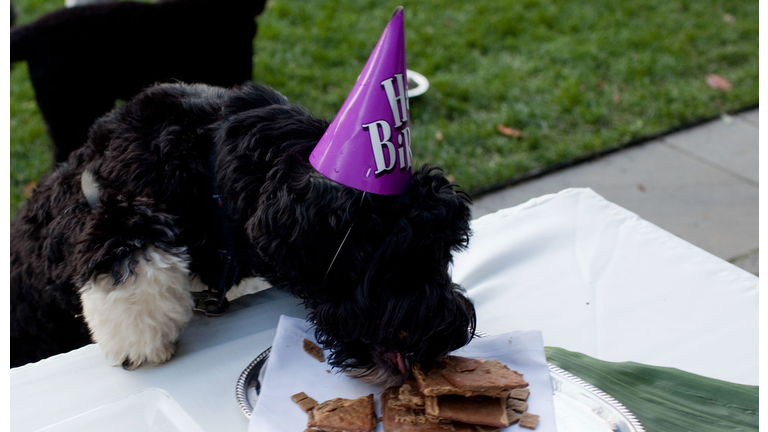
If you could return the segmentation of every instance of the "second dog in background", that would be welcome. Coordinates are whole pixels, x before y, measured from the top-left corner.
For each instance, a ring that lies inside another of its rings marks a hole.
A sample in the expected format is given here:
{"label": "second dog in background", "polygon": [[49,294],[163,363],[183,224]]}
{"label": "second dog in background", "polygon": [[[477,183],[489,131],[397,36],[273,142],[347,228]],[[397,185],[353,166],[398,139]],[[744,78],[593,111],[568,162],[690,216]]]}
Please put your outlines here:
{"label": "second dog in background", "polygon": [[252,80],[253,41],[257,28],[255,17],[263,11],[265,0],[168,0],[156,3],[119,2],[64,8],[48,14],[33,22],[11,29],[11,62],[27,61],[36,99],[54,146],[54,159],[56,163],[66,160],[69,154],[86,143],[88,130],[95,120],[113,108],[116,99],[128,100],[145,88],[157,83],[174,81],[193,82],[229,87]]}

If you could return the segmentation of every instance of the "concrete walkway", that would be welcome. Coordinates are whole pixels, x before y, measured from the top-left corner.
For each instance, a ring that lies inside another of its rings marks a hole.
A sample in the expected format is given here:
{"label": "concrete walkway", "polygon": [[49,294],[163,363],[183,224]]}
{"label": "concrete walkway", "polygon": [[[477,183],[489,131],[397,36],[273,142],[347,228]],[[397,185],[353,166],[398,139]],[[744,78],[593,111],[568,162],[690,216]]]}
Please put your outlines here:
{"label": "concrete walkway", "polygon": [[758,116],[759,109],[727,117],[626,149],[473,199],[473,218],[522,203],[532,198],[572,187],[589,187],[607,199],[637,214],[641,217],[699,247],[754,274],[758,275],[759,241],[758,201],[759,197]]}

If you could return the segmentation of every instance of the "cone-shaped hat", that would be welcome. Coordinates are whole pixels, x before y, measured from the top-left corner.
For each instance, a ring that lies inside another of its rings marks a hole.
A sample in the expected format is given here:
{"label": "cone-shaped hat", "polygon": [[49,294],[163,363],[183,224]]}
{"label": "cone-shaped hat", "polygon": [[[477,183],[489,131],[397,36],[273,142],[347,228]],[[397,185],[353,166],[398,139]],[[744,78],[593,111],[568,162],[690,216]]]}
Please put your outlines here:
{"label": "cone-shaped hat", "polygon": [[311,165],[325,176],[341,184],[368,192],[386,195],[397,195],[405,191],[412,176],[412,161],[409,107],[407,88],[403,10],[400,6],[395,12],[376,45],[358,79],[339,112],[309,157]]}

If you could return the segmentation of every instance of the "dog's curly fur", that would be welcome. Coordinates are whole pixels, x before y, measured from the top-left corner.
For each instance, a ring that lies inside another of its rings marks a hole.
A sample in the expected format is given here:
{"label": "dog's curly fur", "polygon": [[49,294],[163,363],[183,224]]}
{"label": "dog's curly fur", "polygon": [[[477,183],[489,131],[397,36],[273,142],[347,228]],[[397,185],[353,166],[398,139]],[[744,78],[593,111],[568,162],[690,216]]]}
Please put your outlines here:
{"label": "dog's curly fur", "polygon": [[10,62],[27,61],[36,99],[54,146],[54,162],[63,162],[71,152],[85,144],[88,130],[95,120],[112,109],[116,99],[129,100],[145,88],[157,83],[174,81],[202,83],[225,87],[239,85],[252,79],[253,42],[257,28],[255,17],[264,10],[265,0],[166,0],[155,3],[127,1],[63,8],[49,13],[30,23],[12,28],[10,34]]}
{"label": "dog's curly fur", "polygon": [[[19,365],[88,343],[90,331],[103,348],[111,342],[99,337],[104,317],[92,318],[90,310],[98,310],[132,330],[139,327],[99,298],[137,290],[167,290],[177,298],[192,275],[209,285],[216,284],[220,275],[216,265],[218,242],[214,214],[207,211],[212,187],[208,170],[209,155],[213,152],[218,189],[225,198],[225,211],[231,227],[241,277],[259,276],[297,296],[311,309],[310,319],[317,325],[317,340],[331,351],[330,364],[377,381],[397,375],[399,360],[432,360],[468,343],[475,329],[474,307],[448,274],[453,252],[466,246],[470,237],[468,197],[447,180],[440,169],[428,165],[416,170],[408,191],[398,196],[367,194],[331,181],[308,164],[308,157],[328,125],[269,88],[251,84],[232,89],[196,85],[166,84],[151,88],[96,122],[85,147],[73,153],[67,162],[39,182],[39,186],[14,219],[11,230],[11,365]],[[177,312],[178,322],[154,335],[156,347],[105,349],[114,362],[126,361],[129,368],[170,357],[185,318]],[[81,175],[87,170],[99,185],[99,203],[92,209],[81,190]],[[145,320],[146,310],[131,310],[134,321]],[[168,325],[153,311],[152,324]],[[171,282],[145,282],[161,276]]]}

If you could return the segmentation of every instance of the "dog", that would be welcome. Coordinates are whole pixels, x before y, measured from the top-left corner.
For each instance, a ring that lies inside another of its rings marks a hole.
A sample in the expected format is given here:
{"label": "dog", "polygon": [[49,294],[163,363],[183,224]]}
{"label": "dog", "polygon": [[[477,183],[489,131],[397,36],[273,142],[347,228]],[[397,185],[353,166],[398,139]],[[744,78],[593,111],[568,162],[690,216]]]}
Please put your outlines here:
{"label": "dog", "polygon": [[172,358],[179,335],[193,312],[190,285],[217,286],[226,274],[220,252],[229,243],[237,273],[231,283],[240,284],[257,277],[294,295],[308,307],[319,343],[330,350],[329,363],[349,374],[376,383],[403,377],[409,362],[433,360],[468,343],[474,333],[476,314],[462,287],[452,282],[449,270],[453,252],[467,247],[470,236],[470,199],[435,166],[426,165],[416,170],[404,194],[379,196],[336,183],[314,169],[307,158],[329,125],[268,87],[252,84],[228,89],[206,85],[177,83],[154,86],[95,122],[87,144],[42,180],[11,223],[11,365],[18,365],[79,347],[94,339],[112,362],[131,370],[145,363],[162,363]]}
{"label": "dog", "polygon": [[85,144],[88,129],[96,119],[110,111],[118,100],[128,100],[145,88],[157,83],[174,81],[203,83],[228,87],[252,80],[253,41],[258,27],[254,18],[264,10],[265,0],[168,0],[156,3],[136,2],[120,2],[87,5],[56,10],[30,23],[12,28],[10,34],[11,62],[26,61],[37,102],[53,143],[54,164],[65,161],[70,153]]}

